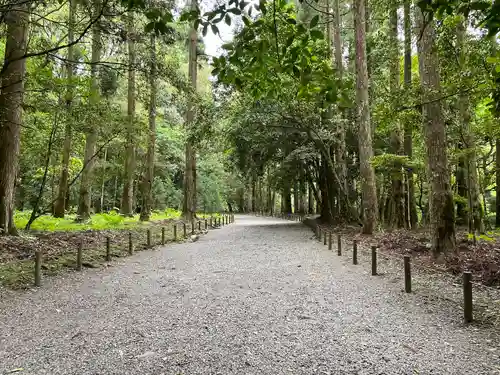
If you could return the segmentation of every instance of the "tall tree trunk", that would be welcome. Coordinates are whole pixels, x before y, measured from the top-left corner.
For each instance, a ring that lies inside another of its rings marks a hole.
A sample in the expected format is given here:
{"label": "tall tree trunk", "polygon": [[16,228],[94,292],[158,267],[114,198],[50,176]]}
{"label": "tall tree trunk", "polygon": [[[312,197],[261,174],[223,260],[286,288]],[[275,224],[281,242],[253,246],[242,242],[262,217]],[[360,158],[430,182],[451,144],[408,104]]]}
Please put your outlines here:
{"label": "tall tree trunk", "polygon": [[[194,146],[194,140],[189,135],[186,143],[184,185],[184,199],[182,216],[187,220],[191,221],[196,215],[196,152]],[[194,121],[194,93],[196,92],[197,82],[197,30],[192,26],[189,36],[189,77],[192,89],[191,95],[188,99],[188,107],[186,115],[186,125],[189,133]],[[191,8],[196,10],[197,4],[197,0],[192,0]]]}
{"label": "tall tree trunk", "polygon": [[[484,232],[483,219],[483,209],[480,200],[476,153],[476,146],[473,132],[470,125],[471,119],[470,99],[468,93],[463,92],[459,97],[459,112],[463,141],[465,148],[465,169],[468,199],[469,213],[469,229],[471,233]],[[467,58],[465,42],[465,21],[457,24],[457,44],[459,55],[459,63],[461,71],[467,71]]]}
{"label": "tall tree trunk", "polygon": [[257,192],[256,179],[254,174],[252,174],[251,181],[251,212],[256,212],[257,208]]}
{"label": "tall tree trunk", "polygon": [[495,161],[495,167],[496,187],[496,203],[495,201],[496,212],[495,225],[496,227],[500,227],[500,137],[496,139],[495,150],[496,148]]}
{"label": "tall tree trunk", "polygon": [[298,213],[299,211],[300,193],[299,186],[299,182],[297,181],[295,181],[293,191],[294,189],[293,206],[294,204],[293,211],[294,213]]}
{"label": "tall tree trunk", "polygon": [[422,92],[423,125],[427,159],[428,179],[430,187],[429,198],[429,218],[432,242],[432,250],[435,257],[449,250],[454,250],[456,242],[455,237],[455,215],[453,199],[450,183],[450,176],[448,168],[445,127],[441,104],[438,99],[441,93],[438,56],[435,41],[434,21],[425,19],[419,7],[416,7],[416,19],[419,38],[417,43],[419,59],[419,68]]}
{"label": "tall tree trunk", "polygon": [[304,172],[304,168],[301,168],[300,172],[299,191],[300,196],[299,199],[299,211],[302,215],[306,213],[306,184]]}
{"label": "tall tree trunk", "polygon": [[292,213],[292,203],[291,188],[288,182],[286,184],[283,190],[283,213],[287,214]]}
{"label": "tall tree trunk", "polygon": [[26,67],[26,61],[23,57],[26,51],[27,43],[27,35],[29,23],[29,3],[20,1],[10,5],[9,10],[5,11],[3,20],[6,27],[6,37],[4,57],[4,63],[0,73],[1,90],[0,95],[0,235],[10,234],[17,235],[13,214],[14,213],[15,183],[18,168],[20,141],[20,129],[22,121],[22,105],[24,90],[24,82]]}
{"label": "tall tree trunk", "polygon": [[156,102],[157,92],[156,81],[157,77],[156,46],[156,41],[155,34],[151,33],[151,39],[150,74],[149,78],[150,90],[149,113],[149,132],[145,175],[142,182],[142,205],[140,217],[140,221],[147,221],[150,219],[153,200],[152,193],[152,186],[154,178],[154,160],[155,152],[156,130]]}
{"label": "tall tree trunk", "polygon": [[[347,219],[349,221],[353,219],[351,214],[352,210],[350,206],[350,200],[348,194],[347,173],[346,150],[346,127],[344,121],[340,121],[336,124],[337,132],[337,140],[335,152],[336,166],[338,178],[342,188],[337,190],[339,199],[338,203],[339,209],[339,217]],[[343,60],[342,62],[343,47],[341,37],[341,23],[340,0],[334,0],[334,24],[333,33],[334,47],[335,65],[339,79],[342,80],[343,74]],[[343,118],[345,118],[346,112],[343,113]]]}
{"label": "tall tree trunk", "polygon": [[[465,155],[458,157],[458,162],[455,170],[456,188],[456,193],[461,199],[457,200],[456,205],[456,225],[463,226],[468,224],[468,214],[467,210],[468,202],[468,191],[466,179],[467,179],[466,170],[466,160]],[[465,154],[463,142],[459,142],[458,148],[461,153]]]}
{"label": "tall tree trunk", "polygon": [[[54,205],[54,217],[61,218],[65,217],[66,199],[68,191],[69,166],[72,136],[72,125],[73,119],[71,115],[71,108],[74,95],[74,84],[73,80],[75,61],[74,52],[75,45],[69,45],[67,54],[66,71],[67,85],[65,102],[66,106],[66,110],[65,121],[66,121],[62,156],[61,173],[59,183],[57,199]],[[74,34],[75,16],[77,5],[76,0],[69,0],[68,29],[68,44],[71,44],[74,40]]]}
{"label": "tall tree trunk", "polygon": [[308,182],[308,212],[309,214],[313,214],[314,212],[314,198],[313,191],[312,182]]}
{"label": "tall tree trunk", "polygon": [[[407,90],[411,89],[412,73],[412,48],[411,44],[412,40],[411,23],[411,13],[410,0],[405,0],[404,3],[404,83]],[[405,210],[410,228],[415,228],[418,222],[417,208],[416,205],[414,180],[412,167],[407,169],[407,188],[406,197],[407,206]],[[404,128],[404,153],[411,161],[412,157],[413,147],[412,136],[413,130],[411,121],[406,121]]]}
{"label": "tall tree trunk", "polygon": [[134,20],[133,14],[131,11],[128,16],[127,29],[128,63],[128,83],[127,106],[127,138],[125,148],[124,182],[122,196],[121,211],[122,215],[133,216],[133,189],[136,164],[135,159],[135,112],[136,102],[135,83],[136,79],[135,76],[136,62]]}
{"label": "tall tree trunk", "polygon": [[355,59],[356,71],[356,81],[357,119],[359,130],[359,143],[360,173],[362,189],[363,219],[363,233],[368,234],[372,234],[377,224],[377,212],[378,214],[375,175],[371,162],[373,156],[372,133],[370,117],[368,82],[368,76],[366,54],[366,45],[365,4],[364,0],[353,0],[353,8],[355,35],[356,55]]}
{"label": "tall tree trunk", "polygon": [[[95,163],[95,152],[97,140],[98,126],[95,124],[89,124],[89,129],[86,138],[84,160],[84,168],[81,176],[81,180],[77,216],[77,220],[82,221],[86,220],[90,218],[91,197],[91,191],[93,174]],[[101,41],[101,31],[99,21],[92,26],[92,43],[91,66],[91,85],[90,102],[91,106],[97,106],[99,102],[99,93],[98,66],[97,64],[100,60],[102,46]],[[102,5],[100,0],[94,0],[93,5],[95,15],[102,13],[100,9]]]}
{"label": "tall tree trunk", "polygon": [[106,167],[108,149],[106,148],[104,151],[103,169],[102,174],[101,192],[100,197],[99,208],[99,212],[106,211],[104,210],[105,194],[105,185],[107,172]]}
{"label": "tall tree trunk", "polygon": [[[394,107],[397,107],[396,98],[400,89],[400,53],[398,37],[398,17],[397,13],[398,5],[396,1],[391,1],[389,5],[389,14],[390,26],[389,30],[390,50],[389,58],[390,72],[390,90],[393,97],[393,101]],[[402,228],[406,227],[405,218],[403,182],[403,166],[396,162],[392,175],[390,200],[390,213],[388,222],[391,227]],[[396,155],[402,155],[403,151],[403,135],[400,120],[395,116],[393,127],[391,134],[391,151]],[[398,109],[394,108],[396,114]]]}

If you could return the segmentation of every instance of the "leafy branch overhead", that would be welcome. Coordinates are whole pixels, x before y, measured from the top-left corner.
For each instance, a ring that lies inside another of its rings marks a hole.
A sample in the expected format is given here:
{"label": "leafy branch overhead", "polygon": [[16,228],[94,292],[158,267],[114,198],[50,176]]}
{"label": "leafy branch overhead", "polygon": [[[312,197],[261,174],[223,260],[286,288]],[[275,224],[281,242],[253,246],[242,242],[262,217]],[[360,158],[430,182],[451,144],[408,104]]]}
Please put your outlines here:
{"label": "leafy branch overhead", "polygon": [[313,99],[335,103],[339,100],[342,83],[338,78],[330,61],[324,57],[328,56],[328,47],[324,39],[324,35],[318,25],[319,15],[314,16],[308,25],[296,20],[296,10],[293,4],[278,1],[276,13],[267,13],[252,21],[247,22],[243,28],[235,37],[233,42],[223,45],[225,52],[222,56],[213,59],[214,70],[212,74],[217,76],[221,83],[233,85],[240,89],[250,90],[257,99],[274,97],[278,97],[283,83],[289,82],[296,86],[296,97],[300,99]]}

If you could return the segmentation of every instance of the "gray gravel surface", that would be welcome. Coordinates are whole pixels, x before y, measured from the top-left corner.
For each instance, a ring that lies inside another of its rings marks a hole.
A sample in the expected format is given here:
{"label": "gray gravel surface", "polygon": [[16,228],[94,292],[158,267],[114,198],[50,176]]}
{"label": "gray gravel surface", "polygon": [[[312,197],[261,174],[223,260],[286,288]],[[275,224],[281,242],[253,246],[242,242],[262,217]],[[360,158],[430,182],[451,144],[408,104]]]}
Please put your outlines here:
{"label": "gray gravel surface", "polygon": [[2,293],[0,301],[0,375],[21,367],[20,374],[144,374],[418,374],[496,374],[500,368],[499,349],[496,342],[489,339],[487,329],[461,325],[461,312],[453,305],[427,303],[417,295],[404,295],[400,286],[385,279],[369,276],[367,265],[352,266],[312,238],[312,231],[298,223],[247,216],[236,216],[236,223],[205,235],[196,242],[171,245],[155,251],[146,251],[112,264],[109,268],[80,272],[45,280],[41,289],[18,293]]}

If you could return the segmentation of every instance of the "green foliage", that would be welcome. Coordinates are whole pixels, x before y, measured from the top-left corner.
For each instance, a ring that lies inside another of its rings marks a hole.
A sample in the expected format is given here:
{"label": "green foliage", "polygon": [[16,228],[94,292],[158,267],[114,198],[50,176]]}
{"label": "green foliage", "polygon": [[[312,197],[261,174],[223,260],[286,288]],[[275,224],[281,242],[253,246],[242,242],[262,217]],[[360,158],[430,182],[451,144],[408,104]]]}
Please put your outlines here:
{"label": "green foliage", "polygon": [[[37,231],[47,231],[51,232],[58,231],[73,231],[96,230],[103,230],[131,228],[137,226],[146,225],[139,221],[139,215],[134,215],[134,217],[125,217],[114,211],[110,211],[109,213],[93,214],[89,222],[81,223],[75,222],[76,215],[68,215],[64,218],[55,218],[49,215],[43,215],[34,222],[31,229]],[[180,211],[173,209],[167,209],[163,212],[153,212],[151,219],[153,221],[176,219],[180,217]],[[23,212],[17,211],[15,214],[15,223],[18,228],[23,228],[28,221],[31,212]]]}

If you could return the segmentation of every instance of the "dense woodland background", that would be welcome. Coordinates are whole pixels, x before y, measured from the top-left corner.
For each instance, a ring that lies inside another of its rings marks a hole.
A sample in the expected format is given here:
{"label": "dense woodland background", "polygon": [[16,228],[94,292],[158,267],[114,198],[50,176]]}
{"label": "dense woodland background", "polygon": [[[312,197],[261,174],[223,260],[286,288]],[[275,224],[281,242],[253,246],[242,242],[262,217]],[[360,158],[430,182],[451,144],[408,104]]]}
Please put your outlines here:
{"label": "dense woodland background", "polygon": [[[27,230],[40,217],[68,218],[85,224],[97,213],[115,212],[145,221],[177,209],[188,221],[199,212],[232,211],[318,213],[326,224],[358,224],[366,235],[386,228],[427,229],[434,256],[457,248],[456,232],[465,227],[472,239],[493,240],[494,228],[500,226],[500,131],[497,114],[499,70],[496,37],[498,16],[491,2],[462,2],[342,0],[248,2],[234,0],[221,4],[176,3],[152,1],[78,0],[48,2],[9,0],[0,4],[2,67],[0,71],[0,233],[17,236],[21,225]],[[232,27],[234,40],[223,45],[220,57],[205,54],[202,35],[217,33],[222,22]]]}

